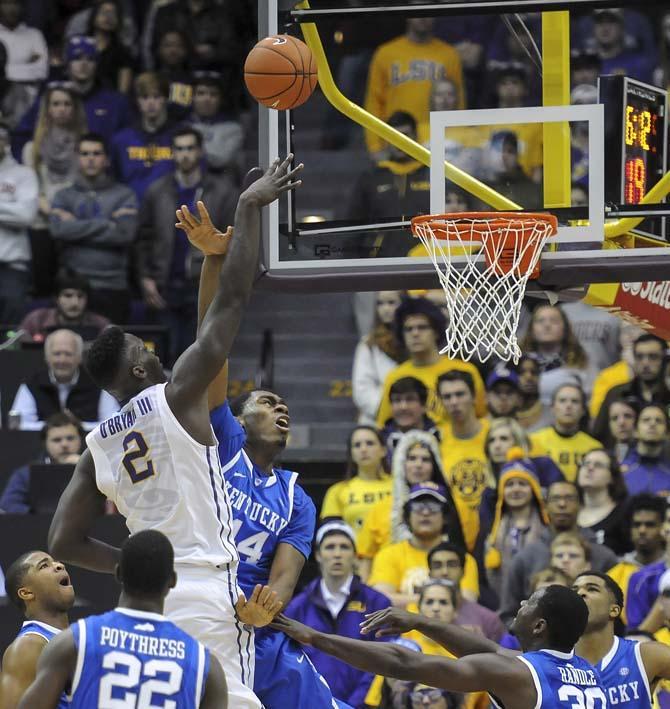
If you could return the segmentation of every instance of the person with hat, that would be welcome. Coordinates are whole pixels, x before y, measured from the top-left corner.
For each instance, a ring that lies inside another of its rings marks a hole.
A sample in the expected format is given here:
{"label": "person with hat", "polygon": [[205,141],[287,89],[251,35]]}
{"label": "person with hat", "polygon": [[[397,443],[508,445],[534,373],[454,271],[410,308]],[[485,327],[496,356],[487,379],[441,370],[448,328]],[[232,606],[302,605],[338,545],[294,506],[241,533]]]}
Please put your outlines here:
{"label": "person with hat", "polygon": [[[354,530],[340,518],[332,517],[324,520],[315,535],[315,554],[320,573],[301,593],[295,596],[285,610],[287,616],[327,632],[357,639],[365,639],[359,628],[366,614],[389,607],[390,601],[387,596],[364,584],[355,573],[356,547]],[[328,683],[335,698],[355,708],[362,707],[374,676],[356,669],[312,648],[305,648],[305,652],[318,671]]]}
{"label": "person with hat", "polygon": [[655,42],[651,41],[637,41],[632,37],[627,36],[627,27],[623,9],[612,7],[594,10],[592,15],[593,21],[592,35],[586,39],[585,47],[595,52],[602,62],[601,69],[602,74],[621,74],[648,83],[652,83],[657,54]]}
{"label": "person with hat", "polygon": [[446,325],[445,317],[438,307],[425,298],[407,298],[402,301],[395,314],[395,329],[398,340],[404,343],[409,355],[407,360],[391,370],[385,378],[377,420],[378,429],[383,429],[386,423],[392,416],[390,397],[391,386],[399,379],[410,376],[422,381],[428,390],[427,413],[439,424],[446,422],[449,418],[437,394],[436,385],[439,376],[451,370],[457,369],[467,372],[472,376],[475,388],[475,404],[478,417],[486,414],[485,390],[483,381],[475,365],[458,359],[452,359],[440,354],[439,350],[443,342]]}
{"label": "person with hat", "polygon": [[[428,481],[411,487],[407,501],[403,508],[403,516],[411,537],[382,548],[374,557],[368,583],[382,593],[387,594],[395,606],[403,607],[417,600],[419,588],[429,576],[428,553],[443,541],[458,541],[457,510],[448,506],[445,487]],[[472,556],[467,555],[461,589],[469,599],[476,600],[479,595],[479,580],[476,562]]]}
{"label": "person with hat", "polygon": [[[64,50],[64,56],[66,79],[81,96],[84,106],[88,131],[101,135],[109,143],[114,135],[128,124],[130,113],[129,103],[125,95],[111,88],[105,88],[100,85],[97,74],[98,51],[95,38],[82,35],[77,35],[70,38]],[[22,118],[13,134],[12,149],[15,155],[20,156],[25,144],[32,139],[37,122],[40,102],[38,97]]]}
{"label": "person with hat", "polygon": [[484,563],[488,584],[500,598],[504,573],[509,567],[515,555],[528,545],[538,540],[549,523],[540,486],[536,477],[526,470],[521,461],[516,461],[500,476],[494,518],[483,545]]}
{"label": "person with hat", "polygon": [[523,404],[523,399],[520,386],[519,374],[504,363],[499,363],[486,379],[486,395],[489,418],[508,417],[514,418]]}
{"label": "person with hat", "polygon": [[87,309],[90,285],[87,279],[71,269],[64,267],[57,273],[54,306],[34,309],[20,322],[19,329],[23,331],[22,342],[42,342],[51,331],[62,328],[66,328],[78,333],[86,340],[93,339],[110,324],[109,319]]}
{"label": "person with hat", "polygon": [[39,187],[36,173],[32,168],[17,163],[9,150],[10,140],[10,131],[7,123],[0,119],[0,181],[2,187],[0,197],[0,323],[18,323],[23,313],[30,283],[31,252],[28,233],[28,229],[37,215]]}

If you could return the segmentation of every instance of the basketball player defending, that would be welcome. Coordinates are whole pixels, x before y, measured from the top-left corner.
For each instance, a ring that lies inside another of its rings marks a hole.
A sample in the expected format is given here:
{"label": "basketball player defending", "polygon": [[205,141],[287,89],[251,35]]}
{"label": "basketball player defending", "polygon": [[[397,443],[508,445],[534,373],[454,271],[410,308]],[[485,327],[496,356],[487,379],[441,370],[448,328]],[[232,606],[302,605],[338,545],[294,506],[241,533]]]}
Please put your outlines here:
{"label": "basketball player defending", "polygon": [[176,582],[173,548],[165,535],[152,529],[130,536],[123,545],[116,575],[123,586],[118,607],[110,612],[80,620],[58,636],[40,658],[36,679],[19,705],[20,709],[56,709],[59,696],[66,690],[70,709],[89,709],[93,707],[178,707],[182,709],[226,709],[228,705],[225,677],[217,660],[205,647],[162,615],[164,599]]}
{"label": "basketball player defending", "polygon": [[[640,643],[616,636],[614,626],[623,609],[623,592],[614,580],[605,574],[589,571],[578,575],[572,587],[584,600],[589,612],[586,629],[575,646],[575,652],[592,664],[598,670],[610,706],[620,706],[626,709],[650,709],[653,703],[653,690],[658,680],[670,678],[670,647],[657,642]],[[379,635],[395,635],[415,628],[458,656],[484,652],[499,652],[514,655],[515,651],[502,649],[493,642],[452,625],[438,622],[428,618],[396,609],[387,609],[371,615],[365,626],[365,632],[375,632]]]}
{"label": "basketball player defending", "polygon": [[[237,581],[248,596],[257,584],[267,584],[285,605],[290,600],[305,562],[311,552],[316,514],[313,503],[297,482],[298,474],[278,467],[275,461],[285,448],[290,428],[289,408],[281,397],[270,391],[256,390],[239,397],[229,406],[226,400],[228,369],[227,363],[208,389],[212,425],[219,444],[219,453],[232,510],[235,541],[240,559]],[[255,663],[251,664],[254,691],[267,709],[282,709],[289,706],[346,707],[334,699],[326,681],[317,671],[298,643],[276,630],[262,628],[255,631]],[[199,298],[199,316],[203,318],[215,296],[224,257],[206,254],[201,274]],[[186,232],[188,237],[207,252],[213,251],[206,245],[216,235],[212,225],[203,224]]]}
{"label": "basketball player defending", "polygon": [[344,638],[322,633],[280,615],[273,624],[300,642],[311,645],[362,670],[398,679],[420,682],[429,686],[460,692],[488,691],[495,706],[507,709],[562,709],[567,706],[608,709],[607,698],[598,673],[588,662],[574,653],[574,647],[587,625],[588,609],[581,597],[573,589],[554,585],[537,590],[520,608],[512,627],[523,649],[523,655],[511,656],[496,651],[469,655],[455,660],[413,652],[391,643],[375,643]]}
{"label": "basketball player defending", "polygon": [[[105,499],[113,501],[124,516],[131,534],[148,528],[162,531],[173,544],[178,582],[165,604],[168,617],[215,652],[226,674],[232,706],[241,709],[261,706],[248,686],[252,625],[258,622],[259,604],[276,609],[276,596],[267,589],[256,589],[248,602],[239,593],[236,580],[238,559],[233,537],[232,518],[209,416],[206,390],[226,362],[253,284],[259,256],[261,208],[301,183],[293,180],[302,166],[290,170],[291,154],[283,161],[276,160],[263,176],[241,194],[235,216],[235,238],[219,233],[218,252],[229,250],[214,299],[200,327],[196,341],[176,361],[169,384],[159,359],[147,349],[139,338],[110,326],[93,342],[87,357],[87,367],[95,382],[122,402],[122,409],[87,435],[87,447],[56,510],[49,534],[50,549],[60,557],[91,570],[112,574],[119,559],[119,550],[89,536],[96,519],[104,513]],[[200,222],[185,207],[177,211],[178,227],[186,231]],[[203,203],[197,203],[202,223],[211,221]]]}
{"label": "basketball player defending", "polygon": [[[5,651],[2,662],[2,672],[0,676],[0,706],[4,709],[15,709],[35,677],[38,661],[48,642],[69,625],[68,613],[74,605],[75,595],[69,576],[63,564],[54,560],[50,555],[42,551],[30,551],[13,562],[6,573],[5,584],[7,596],[23,613],[25,620],[16,638]],[[53,705],[63,709],[68,706],[64,695]]]}

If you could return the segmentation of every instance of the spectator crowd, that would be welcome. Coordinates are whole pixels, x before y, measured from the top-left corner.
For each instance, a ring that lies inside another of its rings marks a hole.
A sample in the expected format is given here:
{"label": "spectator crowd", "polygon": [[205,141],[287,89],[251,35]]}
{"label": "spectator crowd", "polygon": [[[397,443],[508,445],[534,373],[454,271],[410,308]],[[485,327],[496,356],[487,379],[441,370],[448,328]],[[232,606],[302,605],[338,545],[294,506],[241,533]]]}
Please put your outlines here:
{"label": "spectator crowd", "polygon": [[[352,395],[359,417],[348,439],[345,475],[326,491],[314,544],[319,573],[291,602],[285,613],[319,629],[358,638],[364,614],[394,605],[460,625],[506,646],[519,647],[508,628],[522,601],[543,584],[569,584],[586,569],[610,574],[624,590],[626,629],[670,642],[670,351],[665,340],[581,303],[526,305],[519,334],[522,356],[518,364],[466,362],[440,355],[446,323],[438,292],[376,292],[373,321],[353,352]],[[11,407],[17,428],[42,432],[42,449],[33,456],[39,464],[75,464],[85,445],[84,433],[118,409],[118,402],[94,386],[81,362],[84,347],[111,323],[163,327],[169,333],[163,356],[169,364],[195,339],[200,255],[174,225],[174,209],[203,200],[219,228],[232,224],[250,139],[251,107],[241,88],[243,60],[256,35],[255,3],[239,0],[107,0],[48,3],[0,0],[0,321],[20,346],[44,346],[44,363],[19,386]],[[540,39],[539,15],[515,16],[530,32],[512,32],[496,17],[388,19],[374,27],[344,19],[335,30],[338,83],[346,94],[411,138],[427,143],[430,110],[540,105],[541,86],[528,38]],[[598,75],[617,72],[664,87],[670,85],[670,12],[658,16],[630,9],[599,9],[573,18],[572,101],[595,102]],[[542,130],[535,125],[451,133],[445,158],[524,206],[542,207]],[[428,211],[429,170],[370,133],[361,134],[371,162],[352,177],[351,217],[367,221]],[[338,698],[354,707],[487,707],[485,697],[462,696],[362,673],[309,647],[307,652]],[[0,513],[30,514],[28,465],[15,469],[0,497]],[[588,199],[584,136],[573,126],[573,203]],[[335,119],[322,136],[323,149],[340,149],[356,141],[355,126]],[[392,641],[418,652],[447,653],[416,630]],[[448,210],[464,211],[475,206],[469,196],[448,185]],[[382,246],[384,255],[406,255],[406,243],[392,240]]]}

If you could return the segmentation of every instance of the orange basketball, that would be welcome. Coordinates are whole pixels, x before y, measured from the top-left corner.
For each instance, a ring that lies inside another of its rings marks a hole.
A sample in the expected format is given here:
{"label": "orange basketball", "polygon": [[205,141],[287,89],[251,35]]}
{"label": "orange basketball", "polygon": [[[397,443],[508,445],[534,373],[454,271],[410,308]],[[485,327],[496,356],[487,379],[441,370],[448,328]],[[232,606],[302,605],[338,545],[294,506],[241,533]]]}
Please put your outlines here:
{"label": "orange basketball", "polygon": [[248,55],[244,65],[245,82],[248,90],[258,102],[270,108],[281,110],[292,109],[304,103],[314,91],[317,83],[317,66],[311,51],[305,43],[294,37],[283,34],[268,37],[258,42]]}

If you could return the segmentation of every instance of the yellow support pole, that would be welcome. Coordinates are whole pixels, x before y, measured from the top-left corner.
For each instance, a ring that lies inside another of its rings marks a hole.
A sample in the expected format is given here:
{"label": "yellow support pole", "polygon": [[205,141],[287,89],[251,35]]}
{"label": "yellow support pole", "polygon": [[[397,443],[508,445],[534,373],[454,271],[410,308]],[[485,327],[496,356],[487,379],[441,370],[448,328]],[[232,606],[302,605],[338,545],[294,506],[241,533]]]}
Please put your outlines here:
{"label": "yellow support pole", "polygon": [[[355,122],[371,131],[426,166],[430,166],[430,151],[425,147],[405,136],[345,97],[340,91],[334,81],[317,28],[315,23],[301,23],[301,28],[306,43],[312,52],[317,63],[319,84],[324,95],[336,109]],[[522,207],[453,165],[445,161],[445,176],[460,187],[496,209],[512,211],[521,210]],[[302,9],[309,9],[309,2],[305,0],[295,7]]]}
{"label": "yellow support pole", "polygon": [[[644,217],[626,218],[610,222],[605,225],[605,238],[610,239],[623,235],[640,224],[644,219]],[[640,201],[641,204],[648,204],[660,202],[664,197],[670,193],[670,172],[667,172],[656,184]]]}
{"label": "yellow support pole", "polygon": [[[542,13],[543,106],[565,106],[570,104],[570,26],[569,13],[566,11]],[[568,122],[543,124],[544,184],[544,204],[545,208],[558,207],[568,207],[571,203],[571,149],[570,127]]]}

